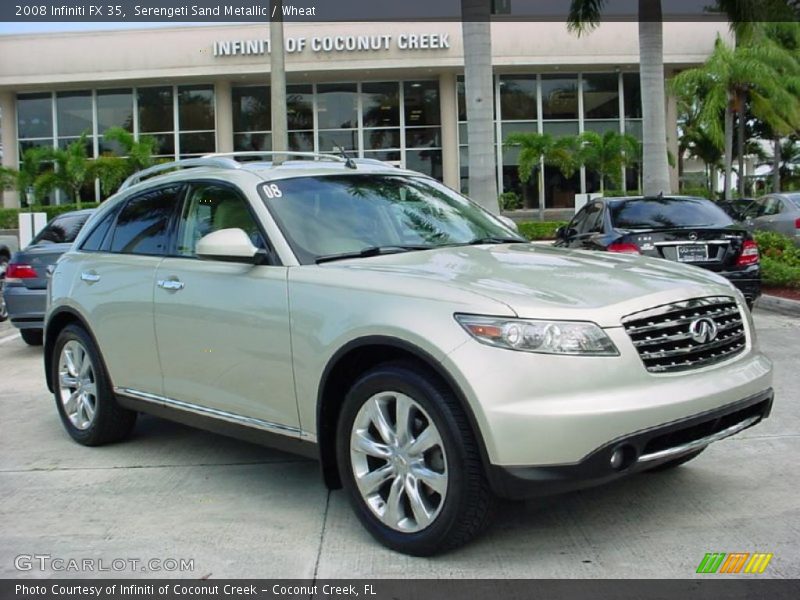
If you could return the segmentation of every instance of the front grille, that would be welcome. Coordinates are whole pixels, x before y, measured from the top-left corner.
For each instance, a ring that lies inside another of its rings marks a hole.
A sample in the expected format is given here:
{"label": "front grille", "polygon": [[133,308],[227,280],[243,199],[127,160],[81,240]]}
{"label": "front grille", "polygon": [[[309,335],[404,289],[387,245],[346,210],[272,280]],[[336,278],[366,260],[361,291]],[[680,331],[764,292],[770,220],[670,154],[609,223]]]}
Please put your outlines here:
{"label": "front grille", "polygon": [[746,336],[740,311],[733,297],[705,297],[662,306],[629,315],[621,321],[637,350],[647,370],[654,373],[684,371],[712,365],[724,361],[742,352],[746,346]]}

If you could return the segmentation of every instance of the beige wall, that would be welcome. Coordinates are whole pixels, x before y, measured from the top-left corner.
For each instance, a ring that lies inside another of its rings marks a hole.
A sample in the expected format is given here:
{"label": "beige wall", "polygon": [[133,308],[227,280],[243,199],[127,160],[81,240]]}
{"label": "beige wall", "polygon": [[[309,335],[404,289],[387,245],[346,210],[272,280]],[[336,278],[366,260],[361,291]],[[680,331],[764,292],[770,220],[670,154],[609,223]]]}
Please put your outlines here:
{"label": "beige wall", "polygon": [[[213,42],[220,40],[252,40],[268,38],[266,25],[238,25],[234,26],[212,26],[9,36],[0,36],[0,88],[15,90],[91,84],[98,87],[104,82],[141,82],[157,79],[177,80],[197,78],[243,78],[269,72],[269,61],[267,56],[213,57]],[[388,51],[314,53],[307,46],[303,53],[287,55],[287,70],[298,80],[313,76],[314,80],[351,74],[363,78],[387,76],[392,71],[438,74],[448,68],[462,68],[463,58],[459,23],[372,23],[342,24],[286,24],[286,37],[322,37],[332,35],[392,35],[393,45]],[[606,23],[589,35],[579,38],[569,33],[561,23],[494,23],[493,28],[493,62],[497,67],[520,68],[562,68],[579,66],[584,70],[638,64],[638,36],[636,23]],[[717,33],[727,36],[727,25],[720,23],[665,23],[665,64],[673,66],[702,62],[711,51]],[[397,37],[405,33],[440,33],[449,35],[451,49],[403,51],[396,48]]]}

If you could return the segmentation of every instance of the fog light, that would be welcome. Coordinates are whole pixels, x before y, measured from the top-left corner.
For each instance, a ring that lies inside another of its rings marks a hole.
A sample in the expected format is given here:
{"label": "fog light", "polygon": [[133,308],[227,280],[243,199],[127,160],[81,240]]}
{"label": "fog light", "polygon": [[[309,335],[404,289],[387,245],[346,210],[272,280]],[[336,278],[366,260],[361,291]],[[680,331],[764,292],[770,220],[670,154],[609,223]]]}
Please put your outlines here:
{"label": "fog light", "polygon": [[621,469],[624,465],[625,459],[625,454],[624,450],[622,446],[616,448],[613,452],[610,460],[610,464],[612,469],[617,470]]}

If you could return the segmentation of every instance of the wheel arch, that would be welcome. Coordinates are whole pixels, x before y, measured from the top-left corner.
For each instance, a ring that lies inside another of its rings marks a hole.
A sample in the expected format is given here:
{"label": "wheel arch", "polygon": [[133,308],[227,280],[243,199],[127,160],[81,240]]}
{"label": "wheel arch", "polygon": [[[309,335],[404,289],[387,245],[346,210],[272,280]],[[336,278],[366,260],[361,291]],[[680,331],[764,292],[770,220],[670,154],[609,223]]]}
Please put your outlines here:
{"label": "wheel arch", "polygon": [[95,344],[98,347],[96,338],[87,323],[85,318],[76,310],[70,307],[61,307],[52,313],[49,317],[46,323],[45,328],[44,346],[43,350],[45,375],[48,389],[52,392],[54,392],[52,377],[52,352],[57,338],[61,331],[66,327],[71,324],[77,323],[84,328]]}
{"label": "wheel arch", "polygon": [[383,363],[403,359],[418,363],[445,384],[453,392],[466,416],[479,447],[484,469],[489,467],[488,455],[478,423],[470,404],[454,378],[437,359],[425,350],[407,341],[389,336],[367,336],[352,340],[339,349],[328,362],[323,372],[318,389],[316,413],[317,444],[324,482],[329,489],[339,489],[341,484],[336,458],[336,431],[338,418],[346,393],[362,373]]}

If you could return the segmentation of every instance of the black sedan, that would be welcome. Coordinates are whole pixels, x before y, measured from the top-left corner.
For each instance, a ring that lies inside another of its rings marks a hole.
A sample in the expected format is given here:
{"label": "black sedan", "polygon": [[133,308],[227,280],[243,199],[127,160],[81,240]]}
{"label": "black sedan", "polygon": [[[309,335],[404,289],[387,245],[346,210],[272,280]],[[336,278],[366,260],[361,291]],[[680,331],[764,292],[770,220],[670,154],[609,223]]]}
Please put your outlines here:
{"label": "black sedan", "polygon": [[556,246],[579,249],[639,254],[693,265],[713,271],[729,279],[743,293],[750,307],[761,293],[761,279],[758,248],[750,233],[715,204],[703,198],[672,196],[671,197],[633,197],[592,200],[577,213],[569,224],[557,231]]}

